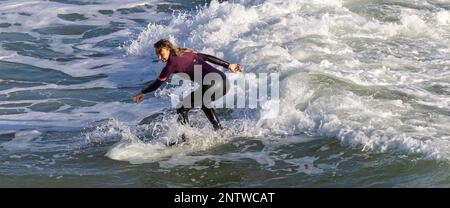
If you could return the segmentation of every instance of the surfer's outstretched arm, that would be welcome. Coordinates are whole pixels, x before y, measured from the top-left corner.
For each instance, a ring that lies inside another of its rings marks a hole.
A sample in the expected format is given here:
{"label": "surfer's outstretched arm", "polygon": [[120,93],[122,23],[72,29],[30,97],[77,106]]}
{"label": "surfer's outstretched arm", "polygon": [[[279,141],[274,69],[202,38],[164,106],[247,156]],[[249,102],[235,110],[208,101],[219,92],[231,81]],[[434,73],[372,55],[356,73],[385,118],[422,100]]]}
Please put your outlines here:
{"label": "surfer's outstretched arm", "polygon": [[198,55],[206,61],[211,62],[211,63],[219,65],[225,68],[230,69],[230,71],[235,72],[241,72],[240,65],[236,64],[231,64],[226,61],[223,60],[211,55],[201,53],[197,53]]}
{"label": "surfer's outstretched arm", "polygon": [[148,86],[141,90],[141,93],[145,94],[151,92],[152,92],[159,88],[159,87],[165,82],[158,79],[155,80],[148,85]]}
{"label": "surfer's outstretched arm", "polygon": [[168,78],[173,71],[174,70],[174,66],[170,61],[164,68],[161,72],[157,79],[155,80],[146,87],[139,92],[134,98],[134,99],[136,103],[140,103],[146,93],[152,92],[159,88]]}
{"label": "surfer's outstretched arm", "polygon": [[228,68],[229,64],[229,63],[223,60],[218,58],[211,55],[201,53],[197,53],[198,55],[206,61],[219,65],[225,68]]}
{"label": "surfer's outstretched arm", "polygon": [[152,82],[146,87],[139,92],[134,98],[134,100],[136,103],[140,103],[141,102],[143,98],[146,93],[152,92],[159,88],[159,87],[165,82],[158,79],[157,79]]}

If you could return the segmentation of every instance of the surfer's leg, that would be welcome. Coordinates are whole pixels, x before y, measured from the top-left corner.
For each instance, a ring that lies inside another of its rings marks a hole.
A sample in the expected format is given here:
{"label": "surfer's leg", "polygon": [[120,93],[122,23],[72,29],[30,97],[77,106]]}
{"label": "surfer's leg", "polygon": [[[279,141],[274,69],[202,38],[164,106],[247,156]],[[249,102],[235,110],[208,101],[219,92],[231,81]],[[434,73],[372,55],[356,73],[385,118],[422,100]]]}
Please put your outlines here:
{"label": "surfer's leg", "polygon": [[[186,124],[190,125],[188,115],[189,111],[193,108],[201,105],[202,103],[202,96],[197,96],[199,95],[203,95],[204,90],[201,86],[199,88],[192,92],[187,96],[179,103],[177,104],[176,109],[178,116],[177,122],[185,126]],[[169,146],[173,146],[180,143],[187,141],[187,137],[183,132],[181,136],[181,141],[172,142],[167,145]]]}
{"label": "surfer's leg", "polygon": [[[184,124],[189,124],[189,121],[188,114],[191,109],[202,104],[201,99],[202,96],[198,96],[198,95],[202,95],[204,90],[200,87],[199,88],[192,92],[181,101],[181,102],[177,104],[176,111],[177,111],[178,117],[177,121],[181,124],[186,125]],[[199,97],[201,98],[196,98]]]}
{"label": "surfer's leg", "polygon": [[[176,108],[176,111],[178,115],[177,122],[183,125],[189,124],[189,120],[188,115],[189,112],[192,108],[189,102],[190,102],[190,97],[188,96],[184,98],[183,101],[178,104]],[[192,93],[191,94],[192,96]]]}
{"label": "surfer's leg", "polygon": [[178,118],[177,119],[178,123],[183,124],[181,125],[189,124],[188,113],[190,109],[181,107],[177,109]]}
{"label": "surfer's leg", "polygon": [[[228,81],[224,75],[223,79],[214,83],[215,84],[205,86],[203,90],[205,90],[203,92],[204,94],[206,90],[210,89],[214,91],[215,92],[219,92],[218,94],[214,93],[211,97],[211,102],[216,100],[224,96],[229,90],[230,86]],[[214,130],[216,130],[223,129],[222,124],[221,126],[220,121],[214,109],[210,104],[211,103],[203,103],[202,107],[202,111],[203,111],[210,122],[213,126]]]}
{"label": "surfer's leg", "polygon": [[[179,107],[178,109],[177,107],[177,113],[178,115],[177,122],[183,125],[190,125],[188,117],[188,113],[190,109],[190,108]],[[187,141],[187,138],[185,134],[183,133],[182,132],[181,139],[182,140],[177,141],[173,141],[167,144],[169,146],[174,146],[176,145],[184,142]]]}
{"label": "surfer's leg", "polygon": [[[177,122],[183,125],[189,124],[188,113],[190,109],[181,107],[179,108],[177,108],[177,113],[178,115]],[[181,136],[181,141],[173,141],[167,144],[169,146],[173,146],[180,143],[185,142],[187,140],[185,135],[184,132]]]}
{"label": "surfer's leg", "polygon": [[204,106],[202,106],[202,110],[205,114],[206,116],[213,126],[214,130],[223,129],[223,128],[220,123],[219,119],[214,109],[212,108],[208,108]]}

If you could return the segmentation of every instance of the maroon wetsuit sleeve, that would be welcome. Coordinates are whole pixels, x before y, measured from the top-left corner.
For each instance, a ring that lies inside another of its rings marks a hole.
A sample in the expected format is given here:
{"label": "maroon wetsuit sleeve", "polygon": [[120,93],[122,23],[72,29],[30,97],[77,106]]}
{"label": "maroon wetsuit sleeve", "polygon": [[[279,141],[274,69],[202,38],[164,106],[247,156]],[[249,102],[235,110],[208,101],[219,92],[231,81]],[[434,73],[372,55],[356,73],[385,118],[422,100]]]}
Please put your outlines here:
{"label": "maroon wetsuit sleeve", "polygon": [[146,94],[146,93],[154,91],[160,87],[168,78],[174,70],[174,65],[170,62],[168,62],[166,66],[165,66],[156,80],[155,80],[146,87],[140,91],[143,93]]}
{"label": "maroon wetsuit sleeve", "polygon": [[223,67],[228,68],[229,64],[229,63],[223,60],[213,56],[207,54],[197,53],[198,55],[206,61],[211,62],[211,63],[219,65]]}
{"label": "maroon wetsuit sleeve", "polygon": [[163,82],[166,81],[171,74],[174,70],[175,68],[173,63],[169,61],[165,67],[163,69],[157,79]]}
{"label": "maroon wetsuit sleeve", "polygon": [[140,91],[145,94],[150,92],[154,91],[160,87],[164,82],[157,79],[155,80],[146,87],[145,88]]}

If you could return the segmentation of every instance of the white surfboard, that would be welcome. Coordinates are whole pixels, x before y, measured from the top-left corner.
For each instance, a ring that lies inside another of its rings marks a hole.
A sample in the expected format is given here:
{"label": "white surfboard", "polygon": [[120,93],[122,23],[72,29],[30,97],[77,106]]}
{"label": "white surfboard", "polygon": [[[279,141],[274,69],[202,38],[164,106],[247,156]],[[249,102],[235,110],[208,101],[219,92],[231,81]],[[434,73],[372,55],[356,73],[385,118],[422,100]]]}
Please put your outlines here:
{"label": "white surfboard", "polygon": [[191,148],[189,142],[183,142],[183,143],[170,146],[162,142],[145,143],[141,141],[131,141],[133,142],[125,141],[120,141],[111,148],[105,155],[107,157],[114,160],[125,161],[135,164],[154,162],[169,158],[174,155],[182,153],[186,154],[190,152]]}

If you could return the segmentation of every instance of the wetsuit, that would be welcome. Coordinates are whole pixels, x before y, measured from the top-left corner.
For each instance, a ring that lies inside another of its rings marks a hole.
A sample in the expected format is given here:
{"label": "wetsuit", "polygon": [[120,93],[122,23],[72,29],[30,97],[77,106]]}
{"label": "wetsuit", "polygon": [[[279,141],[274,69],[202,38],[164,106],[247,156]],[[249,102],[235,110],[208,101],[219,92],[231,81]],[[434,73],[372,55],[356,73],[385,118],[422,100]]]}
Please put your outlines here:
{"label": "wetsuit", "polygon": [[191,52],[186,52],[182,55],[178,56],[171,54],[166,65],[156,80],[155,80],[141,91],[144,94],[155,90],[161,86],[169,77],[173,73],[184,73],[188,75],[191,81],[198,81],[194,79],[194,65],[201,65],[201,76],[202,80],[207,74],[214,73],[220,77],[210,84],[204,83],[189,95],[184,98],[177,106],[178,122],[185,124],[189,124],[188,114],[189,110],[195,107],[201,106],[202,111],[204,112],[208,119],[212,124],[215,130],[223,128],[222,127],[219,120],[213,108],[208,105],[211,103],[205,103],[194,95],[201,92],[201,99],[209,88],[211,92],[218,92],[215,90],[220,90],[223,92],[218,94],[213,93],[209,100],[213,101],[223,96],[228,92],[230,85],[224,73],[207,63],[207,61],[221,66],[228,69],[229,63],[216,57],[206,54]]}

